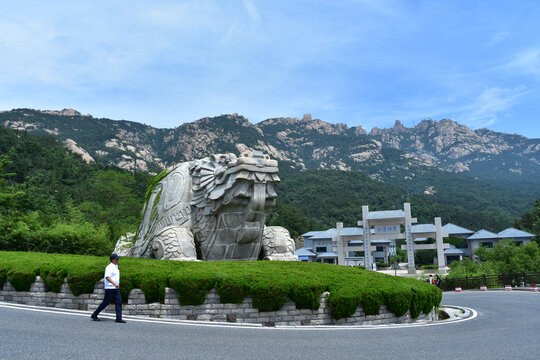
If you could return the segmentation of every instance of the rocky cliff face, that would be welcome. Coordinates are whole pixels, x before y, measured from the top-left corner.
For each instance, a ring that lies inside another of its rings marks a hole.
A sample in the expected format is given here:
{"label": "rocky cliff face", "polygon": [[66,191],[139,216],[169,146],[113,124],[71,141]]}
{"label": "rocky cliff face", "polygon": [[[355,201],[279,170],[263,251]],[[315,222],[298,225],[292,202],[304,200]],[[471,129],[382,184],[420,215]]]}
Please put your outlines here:
{"label": "rocky cliff face", "polygon": [[306,114],[301,118],[272,118],[255,125],[241,115],[233,114],[201,119],[172,129],[157,129],[147,125],[126,121],[115,121],[108,119],[97,119],[70,109],[59,111],[42,111],[25,109],[0,112],[0,123],[7,127],[26,131],[46,133],[68,143],[67,147],[89,159],[104,163],[113,164],[126,169],[153,172],[175,163],[204,157],[211,153],[230,152],[237,153],[248,149],[261,150],[279,161],[300,169],[315,168],[345,170],[362,170],[376,178],[398,176],[413,179],[419,167],[435,168],[456,173],[463,173],[484,178],[499,176],[513,178],[538,177],[540,173],[540,139],[528,139],[522,136],[494,132],[487,129],[473,130],[447,118],[439,121],[425,120],[411,128],[404,127],[399,120],[389,129],[374,128],[368,135],[361,126],[349,128],[346,124],[330,124]]}
{"label": "rocky cliff face", "polygon": [[387,129],[374,128],[369,134],[387,146],[404,151],[411,154],[415,157],[423,157],[435,166],[458,173],[476,170],[480,171],[484,168],[483,163],[491,163],[495,160],[499,160],[498,170],[504,173],[522,173],[528,169],[533,169],[540,165],[539,157],[540,139],[528,139],[523,136],[495,132],[487,129],[472,130],[467,127],[449,119],[444,119],[440,121],[425,120],[412,128],[406,128],[397,120],[393,128]]}

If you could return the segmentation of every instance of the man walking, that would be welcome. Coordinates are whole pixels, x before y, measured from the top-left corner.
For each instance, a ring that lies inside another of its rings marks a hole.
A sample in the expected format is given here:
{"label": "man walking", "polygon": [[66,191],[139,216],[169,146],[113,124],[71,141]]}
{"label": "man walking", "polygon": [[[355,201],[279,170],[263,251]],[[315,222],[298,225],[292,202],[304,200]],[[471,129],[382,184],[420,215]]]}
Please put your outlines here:
{"label": "man walking", "polygon": [[111,263],[105,268],[104,280],[105,296],[103,301],[90,317],[94,321],[101,321],[97,316],[100,312],[110,304],[111,300],[115,302],[116,318],[116,323],[126,323],[126,321],[122,319],[122,301],[119,287],[120,285],[120,273],[118,267],[119,256],[113,253],[110,256]]}

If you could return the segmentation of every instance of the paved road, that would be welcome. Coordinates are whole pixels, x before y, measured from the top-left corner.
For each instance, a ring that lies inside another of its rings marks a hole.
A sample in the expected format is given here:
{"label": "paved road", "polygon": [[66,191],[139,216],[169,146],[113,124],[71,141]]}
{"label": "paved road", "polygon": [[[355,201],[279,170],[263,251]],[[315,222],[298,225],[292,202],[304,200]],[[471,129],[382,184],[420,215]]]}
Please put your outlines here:
{"label": "paved road", "polygon": [[481,292],[444,293],[443,304],[470,307],[478,311],[478,317],[468,321],[443,325],[406,328],[321,330],[258,328],[233,328],[179,324],[167,324],[130,321],[126,324],[117,324],[112,321],[90,322],[89,315],[79,316],[71,314],[40,312],[6,308],[0,306],[0,359],[240,359],[419,359],[540,359],[540,292]]}

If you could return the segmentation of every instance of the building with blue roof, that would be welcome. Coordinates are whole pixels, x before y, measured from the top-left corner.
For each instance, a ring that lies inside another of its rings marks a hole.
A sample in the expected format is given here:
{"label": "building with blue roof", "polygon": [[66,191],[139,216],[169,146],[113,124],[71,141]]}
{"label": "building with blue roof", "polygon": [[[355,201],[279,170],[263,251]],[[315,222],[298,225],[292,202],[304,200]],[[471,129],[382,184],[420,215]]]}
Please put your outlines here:
{"label": "building with blue roof", "polygon": [[304,240],[304,247],[307,248],[313,248],[311,239],[312,237],[324,232],[326,231],[310,231],[306,233],[301,235]]}
{"label": "building with blue roof", "polygon": [[[324,231],[309,232],[303,235],[305,240],[304,241],[304,247],[309,248],[311,252],[312,252],[316,255],[307,261],[329,263],[335,263],[335,257],[329,256],[333,251],[333,239],[336,235],[336,229],[332,228]],[[319,256],[322,254],[327,254],[323,257]]]}
{"label": "building with blue roof", "polygon": [[471,252],[469,248],[458,248],[450,243],[450,247],[444,251],[445,259],[447,265],[451,264],[454,261],[460,261],[464,259],[466,257],[471,257]]}
{"label": "building with blue roof", "polygon": [[474,232],[474,231],[459,226],[451,223],[447,224],[443,226],[443,231],[447,233],[452,237],[467,238],[475,233]]}
{"label": "building with blue roof", "polygon": [[301,249],[297,249],[294,253],[298,258],[299,261],[312,262],[313,260],[317,255],[318,254],[313,253],[310,248],[299,248]]}
{"label": "building with blue roof", "polygon": [[518,229],[512,228],[508,228],[498,233],[498,235],[501,240],[503,239],[507,239],[511,240],[515,242],[517,246],[524,245],[532,241],[535,236],[535,235]]}
{"label": "building with blue roof", "polygon": [[491,248],[500,240],[498,234],[482,229],[476,232],[472,235],[467,238],[469,244],[469,248],[474,252],[474,249],[481,246]]}

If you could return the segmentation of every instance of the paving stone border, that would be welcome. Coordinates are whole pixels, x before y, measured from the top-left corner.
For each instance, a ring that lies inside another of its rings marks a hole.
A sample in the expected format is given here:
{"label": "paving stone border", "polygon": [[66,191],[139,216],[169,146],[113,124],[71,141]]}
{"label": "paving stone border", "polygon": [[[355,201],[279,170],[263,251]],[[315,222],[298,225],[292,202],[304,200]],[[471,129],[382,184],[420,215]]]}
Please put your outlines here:
{"label": "paving stone border", "polygon": [[[224,304],[220,302],[220,298],[214,288],[207,294],[204,304],[196,306],[183,306],[178,303],[177,291],[167,287],[164,303],[146,303],[143,291],[139,289],[132,289],[128,299],[128,304],[123,305],[123,315],[138,315],[169,319],[258,324],[265,326],[336,325],[375,325],[409,323],[434,321],[438,318],[434,309],[428,314],[421,313],[416,319],[411,318],[410,311],[398,318],[383,305],[380,309],[378,315],[365,315],[360,306],[352,316],[338,320],[334,320],[327,305],[328,292],[321,294],[319,310],[297,309],[294,303],[290,300],[278,311],[262,312],[252,306],[252,297],[247,297],[241,304]],[[58,294],[50,291],[39,275],[36,280],[28,292],[17,291],[7,280],[0,292],[0,301],[29,305],[60,308],[93,311],[102,302],[104,294],[103,280],[96,282],[93,293],[74,296],[69,288],[66,279]],[[114,305],[110,305],[104,312],[114,313]]]}

